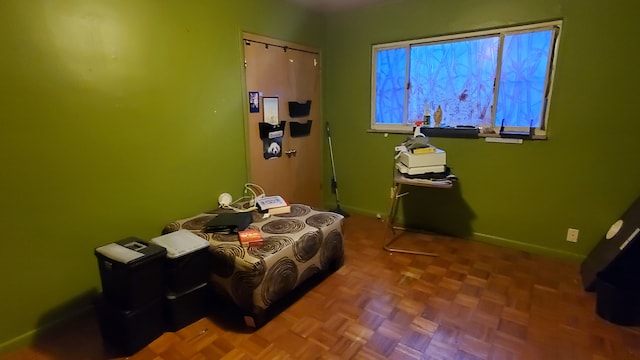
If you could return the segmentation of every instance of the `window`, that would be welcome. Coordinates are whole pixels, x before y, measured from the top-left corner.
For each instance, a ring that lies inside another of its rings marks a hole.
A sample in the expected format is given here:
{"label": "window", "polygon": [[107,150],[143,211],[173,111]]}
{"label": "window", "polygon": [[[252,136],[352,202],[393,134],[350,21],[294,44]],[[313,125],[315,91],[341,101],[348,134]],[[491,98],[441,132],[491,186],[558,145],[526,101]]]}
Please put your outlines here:
{"label": "window", "polygon": [[372,107],[372,129],[376,130],[405,132],[409,130],[428,113],[433,127],[435,111],[442,112],[440,127],[453,129],[466,128],[479,129],[482,134],[495,134],[518,131],[542,137],[546,136],[547,118],[561,21],[506,28],[373,46]]}

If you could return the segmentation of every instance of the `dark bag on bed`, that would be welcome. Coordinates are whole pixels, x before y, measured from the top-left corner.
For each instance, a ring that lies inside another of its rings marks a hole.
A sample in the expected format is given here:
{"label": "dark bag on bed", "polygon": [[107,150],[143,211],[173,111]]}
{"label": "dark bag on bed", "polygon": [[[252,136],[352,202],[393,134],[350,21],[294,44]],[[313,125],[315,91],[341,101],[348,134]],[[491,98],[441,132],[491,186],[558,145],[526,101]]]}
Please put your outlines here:
{"label": "dark bag on bed", "polygon": [[243,213],[223,213],[219,214],[207,223],[203,231],[209,233],[218,233],[229,234],[244,230],[249,226],[253,219],[251,212],[245,212]]}

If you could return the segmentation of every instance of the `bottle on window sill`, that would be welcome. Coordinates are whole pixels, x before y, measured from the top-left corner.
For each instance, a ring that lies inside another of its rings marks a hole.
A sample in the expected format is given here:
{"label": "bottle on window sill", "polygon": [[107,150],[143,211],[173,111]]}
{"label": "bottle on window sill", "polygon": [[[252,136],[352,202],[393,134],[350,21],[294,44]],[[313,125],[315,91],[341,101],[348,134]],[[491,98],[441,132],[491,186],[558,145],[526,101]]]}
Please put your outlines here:
{"label": "bottle on window sill", "polygon": [[430,127],[431,125],[431,118],[430,114],[429,107],[428,103],[425,103],[425,108],[423,120],[423,126]]}

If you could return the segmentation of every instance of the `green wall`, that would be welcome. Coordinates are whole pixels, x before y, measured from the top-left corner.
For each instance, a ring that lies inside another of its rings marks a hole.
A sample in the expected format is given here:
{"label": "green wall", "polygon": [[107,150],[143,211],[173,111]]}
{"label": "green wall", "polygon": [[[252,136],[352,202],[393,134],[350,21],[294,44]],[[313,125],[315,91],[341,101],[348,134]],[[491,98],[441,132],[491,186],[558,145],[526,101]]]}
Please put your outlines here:
{"label": "green wall", "polygon": [[87,307],[92,296],[100,287],[94,248],[131,235],[147,239],[157,236],[166,222],[217,206],[217,195],[227,191],[239,197],[247,179],[244,137],[245,97],[243,89],[241,31],[245,31],[320,47],[324,45],[325,18],[278,0],[190,1],[69,0],[65,1],[0,1],[0,71],[0,202],[2,299],[0,309],[0,352],[33,338],[36,331]]}
{"label": "green wall", "polygon": [[[394,148],[406,135],[369,133],[370,105],[370,61],[372,44],[540,21],[564,19],[550,119],[549,140],[515,145],[486,143],[481,140],[432,138],[433,143],[447,151],[448,162],[460,179],[454,191],[422,190],[402,208],[405,221],[432,229],[515,247],[579,259],[585,256],[619,215],[640,195],[640,169],[635,159],[640,150],[635,130],[639,54],[634,39],[637,8],[631,1],[559,0],[525,1],[473,0],[400,0],[360,10],[322,17],[279,0],[191,1],[177,2],[106,0],[31,1],[9,0],[0,2],[0,162],[0,224],[3,228],[0,274],[4,280],[0,310],[0,352],[33,338],[39,330],[77,311],[85,310],[100,284],[93,248],[132,235],[147,239],[157,235],[165,222],[213,207],[220,192],[229,191],[238,196],[247,178],[243,121],[245,101],[242,74],[240,33],[246,31],[324,48],[324,118],[331,124],[341,205],[352,212],[383,214],[388,210]],[[565,241],[567,226],[580,229],[580,241],[573,245]],[[331,206],[334,200],[327,187],[324,200]],[[325,161],[325,178],[329,180],[330,168]]]}
{"label": "green wall", "polygon": [[[325,70],[325,119],[331,122],[341,205],[353,211],[375,214],[388,212],[394,149],[407,135],[366,132],[370,122],[371,45],[437,35],[560,19],[564,21],[549,121],[549,140],[527,142],[522,145],[488,143],[473,139],[432,138],[432,143],[446,150],[448,163],[460,180],[455,191],[426,189],[402,207],[408,224],[537,252],[541,252],[580,260],[587,254],[613,223],[640,194],[640,167],[637,159],[640,149],[637,100],[640,58],[635,36],[639,6],[636,2],[619,0],[604,3],[593,0],[531,0],[521,1],[491,0],[476,1],[470,0],[400,0],[362,10],[330,16],[328,22]],[[581,234],[577,245],[565,240],[567,227],[579,228]]]}

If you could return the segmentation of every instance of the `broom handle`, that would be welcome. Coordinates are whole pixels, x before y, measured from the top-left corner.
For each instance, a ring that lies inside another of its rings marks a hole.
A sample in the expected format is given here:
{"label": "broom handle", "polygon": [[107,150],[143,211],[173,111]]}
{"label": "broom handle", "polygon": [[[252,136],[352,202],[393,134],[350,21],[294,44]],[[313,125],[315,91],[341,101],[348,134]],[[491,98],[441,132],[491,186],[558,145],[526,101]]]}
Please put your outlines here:
{"label": "broom handle", "polygon": [[332,144],[332,142],[329,124],[327,121],[327,128],[328,140],[330,151],[330,155],[332,170],[332,186],[333,190],[336,194],[336,199],[337,197],[337,184],[334,159]]}

